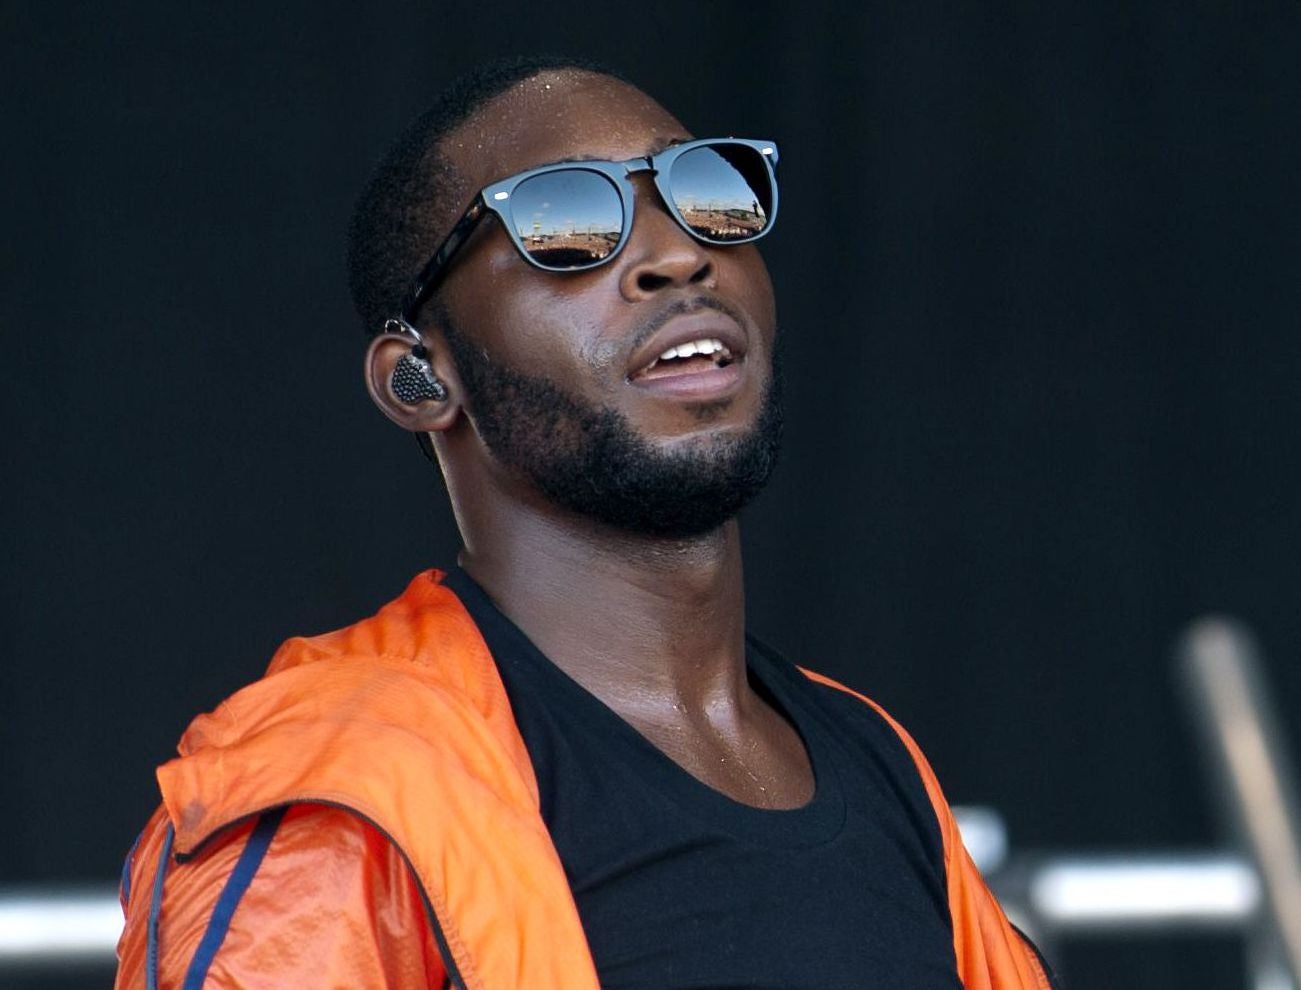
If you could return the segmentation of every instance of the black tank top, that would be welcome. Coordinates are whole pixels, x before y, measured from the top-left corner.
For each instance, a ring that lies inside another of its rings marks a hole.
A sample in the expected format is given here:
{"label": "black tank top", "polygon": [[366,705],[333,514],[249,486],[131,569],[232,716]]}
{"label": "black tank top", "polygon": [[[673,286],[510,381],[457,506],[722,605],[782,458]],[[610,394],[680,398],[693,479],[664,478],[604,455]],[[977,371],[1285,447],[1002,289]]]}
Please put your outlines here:
{"label": "black tank top", "polygon": [[806,747],[815,775],[815,794],[807,805],[793,810],[764,810],[736,802],[690,775],[544,656],[463,571],[456,569],[445,580],[471,613],[495,659],[539,782],[542,814],[567,874],[603,990],[705,990],[773,988],[809,990],[962,990],[956,972],[939,826],[915,765],[896,734],[874,710],[843,692],[810,681],[787,661],[750,639],[746,660],[752,686],[796,728]]}

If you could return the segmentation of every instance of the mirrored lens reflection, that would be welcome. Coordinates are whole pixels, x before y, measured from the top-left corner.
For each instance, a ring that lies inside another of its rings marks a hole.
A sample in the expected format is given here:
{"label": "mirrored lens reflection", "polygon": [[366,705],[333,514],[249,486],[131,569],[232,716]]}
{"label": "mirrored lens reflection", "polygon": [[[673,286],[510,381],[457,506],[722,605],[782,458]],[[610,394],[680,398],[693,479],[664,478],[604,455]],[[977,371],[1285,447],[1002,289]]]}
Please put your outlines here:
{"label": "mirrored lens reflection", "polygon": [[528,255],[539,264],[553,269],[574,269],[599,263],[612,253],[621,237],[623,212],[617,188],[605,176],[589,170],[572,169],[547,173],[529,178],[516,187],[511,197],[511,216],[518,237]]}
{"label": "mirrored lens reflection", "polygon": [[758,151],[745,145],[717,145],[692,149],[679,156],[671,166],[670,185],[676,206],[683,219],[697,236],[711,241],[727,242],[754,238],[766,228],[771,209],[772,187],[767,165]]}

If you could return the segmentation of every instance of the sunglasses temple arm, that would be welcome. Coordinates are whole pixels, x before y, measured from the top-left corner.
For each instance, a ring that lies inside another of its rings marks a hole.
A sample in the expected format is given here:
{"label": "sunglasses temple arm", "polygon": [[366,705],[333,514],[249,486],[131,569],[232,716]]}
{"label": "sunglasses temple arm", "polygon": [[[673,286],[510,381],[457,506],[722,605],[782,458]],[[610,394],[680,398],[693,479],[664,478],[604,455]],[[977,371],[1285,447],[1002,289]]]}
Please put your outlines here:
{"label": "sunglasses temple arm", "polygon": [[437,287],[450,260],[464,244],[487,211],[485,202],[481,194],[457,222],[417,277],[402,304],[400,311],[404,319],[410,322],[414,321],[420,308]]}

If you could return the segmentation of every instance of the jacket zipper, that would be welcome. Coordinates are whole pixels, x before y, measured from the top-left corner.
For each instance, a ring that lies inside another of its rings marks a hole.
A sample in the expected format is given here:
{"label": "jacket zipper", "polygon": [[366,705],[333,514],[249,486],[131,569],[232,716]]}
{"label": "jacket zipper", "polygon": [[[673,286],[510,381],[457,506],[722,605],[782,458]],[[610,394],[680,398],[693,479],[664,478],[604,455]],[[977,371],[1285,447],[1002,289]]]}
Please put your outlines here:
{"label": "jacket zipper", "polygon": [[443,987],[452,990],[469,990],[467,985],[454,959],[431,900],[419,875],[415,870],[405,850],[389,832],[358,810],[342,803],[305,797],[279,803],[239,817],[221,826],[203,838],[187,853],[176,853],[174,857],[178,863],[184,863],[194,858],[217,836],[243,822],[279,808],[297,804],[309,803],[342,810],[361,820],[385,838],[402,858],[419,891],[427,917],[444,965],[445,977]]}

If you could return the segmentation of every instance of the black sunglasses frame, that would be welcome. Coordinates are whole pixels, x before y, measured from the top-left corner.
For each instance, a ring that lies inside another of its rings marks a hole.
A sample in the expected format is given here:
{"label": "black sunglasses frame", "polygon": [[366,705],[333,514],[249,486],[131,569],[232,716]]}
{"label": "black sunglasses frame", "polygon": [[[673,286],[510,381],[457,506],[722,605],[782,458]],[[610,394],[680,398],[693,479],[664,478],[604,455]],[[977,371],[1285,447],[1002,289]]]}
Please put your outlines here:
{"label": "black sunglasses frame", "polygon": [[[494,183],[482,189],[422,269],[403,301],[400,312],[403,323],[413,324],[420,308],[435,290],[445,275],[452,259],[466,242],[480,221],[490,212],[497,215],[516,249],[532,265],[546,271],[569,272],[590,270],[611,260],[621,251],[630,236],[633,220],[635,194],[630,175],[651,171],[659,195],[675,221],[695,239],[716,246],[728,246],[752,242],[768,234],[776,221],[778,202],[778,190],[775,172],[778,156],[776,145],[770,141],[734,138],[706,138],[675,144],[656,154],[622,161],[585,160],[561,162],[527,170]],[[554,267],[543,264],[530,255],[510,221],[509,211],[512,195],[519,185],[532,177],[557,171],[591,171],[606,178],[618,194],[623,214],[619,240],[607,255],[591,263],[578,266]],[[717,240],[704,237],[688,225],[674,202],[668,178],[673,162],[684,153],[703,147],[728,145],[750,147],[766,162],[771,199],[764,228],[751,237]]]}

